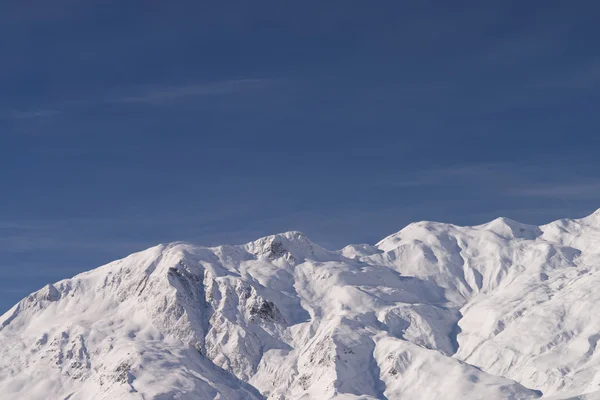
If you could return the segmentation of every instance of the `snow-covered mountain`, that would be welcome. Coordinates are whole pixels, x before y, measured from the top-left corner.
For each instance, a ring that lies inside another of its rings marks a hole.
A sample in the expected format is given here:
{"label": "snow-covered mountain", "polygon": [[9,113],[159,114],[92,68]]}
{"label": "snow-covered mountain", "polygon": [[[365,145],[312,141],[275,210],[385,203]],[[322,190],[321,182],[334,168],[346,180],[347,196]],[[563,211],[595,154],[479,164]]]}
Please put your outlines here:
{"label": "snow-covered mountain", "polygon": [[374,245],[350,245],[338,251],[325,250],[298,232],[283,233],[238,246],[203,247],[182,243],[157,246],[44,288],[21,301],[0,318],[0,399],[9,399],[387,399],[562,399],[586,394],[584,398],[600,398],[600,314],[595,306],[600,304],[600,211],[580,220],[558,220],[540,228],[501,218],[480,226],[465,227],[429,222],[414,223]]}

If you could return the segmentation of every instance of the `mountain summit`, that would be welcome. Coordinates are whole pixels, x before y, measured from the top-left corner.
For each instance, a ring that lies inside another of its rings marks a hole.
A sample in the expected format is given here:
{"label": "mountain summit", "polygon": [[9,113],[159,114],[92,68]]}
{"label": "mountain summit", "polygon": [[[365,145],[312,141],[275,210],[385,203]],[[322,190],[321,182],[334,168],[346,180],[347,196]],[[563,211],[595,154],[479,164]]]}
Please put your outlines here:
{"label": "mountain summit", "polygon": [[350,245],[338,251],[326,250],[296,231],[261,238],[245,245],[204,247],[183,243],[159,245],[66,280],[50,284],[22,300],[0,318],[0,399],[279,399],[563,399],[578,396],[600,399],[600,319],[594,309],[600,300],[600,211],[585,218],[560,220],[538,227],[502,218],[478,226],[466,227],[430,222],[414,223],[374,245]]}

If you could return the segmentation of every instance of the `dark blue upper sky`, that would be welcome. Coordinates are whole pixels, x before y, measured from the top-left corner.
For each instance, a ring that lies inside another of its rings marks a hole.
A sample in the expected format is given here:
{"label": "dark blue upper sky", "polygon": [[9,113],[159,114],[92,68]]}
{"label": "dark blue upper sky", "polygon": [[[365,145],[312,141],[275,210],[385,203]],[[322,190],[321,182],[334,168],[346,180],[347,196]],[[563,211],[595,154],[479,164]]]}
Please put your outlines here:
{"label": "dark blue upper sky", "polygon": [[477,225],[500,215],[531,223],[543,223],[559,217],[580,217],[600,207],[600,162],[599,158],[600,94],[600,5],[593,1],[421,1],[417,2],[313,1],[292,2],[272,1],[165,1],[7,0],[0,3],[0,312],[47,282],[58,280],[160,242],[185,240],[201,244],[240,243],[271,233],[296,229],[331,249],[352,242],[374,242],[415,220],[425,219]]}

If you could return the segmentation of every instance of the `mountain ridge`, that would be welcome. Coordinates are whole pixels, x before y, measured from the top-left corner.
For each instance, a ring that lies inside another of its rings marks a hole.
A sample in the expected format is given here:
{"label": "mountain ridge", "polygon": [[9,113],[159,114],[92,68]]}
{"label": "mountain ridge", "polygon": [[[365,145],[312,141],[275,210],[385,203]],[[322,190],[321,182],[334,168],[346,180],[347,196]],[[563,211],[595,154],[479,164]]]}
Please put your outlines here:
{"label": "mountain ridge", "polygon": [[245,244],[204,247],[182,242],[159,245],[47,286],[23,299],[0,318],[0,339],[5,347],[0,353],[0,398],[42,399],[51,393],[58,399],[112,398],[116,399],[227,398],[309,399],[314,398],[408,399],[451,398],[557,398],[594,392],[600,389],[600,352],[595,351],[600,332],[600,320],[590,311],[599,298],[593,289],[600,279],[600,210],[582,219],[562,219],[537,227],[502,218],[472,228],[426,221],[414,223],[374,244],[350,245],[335,251],[326,250],[296,230],[267,236]]}

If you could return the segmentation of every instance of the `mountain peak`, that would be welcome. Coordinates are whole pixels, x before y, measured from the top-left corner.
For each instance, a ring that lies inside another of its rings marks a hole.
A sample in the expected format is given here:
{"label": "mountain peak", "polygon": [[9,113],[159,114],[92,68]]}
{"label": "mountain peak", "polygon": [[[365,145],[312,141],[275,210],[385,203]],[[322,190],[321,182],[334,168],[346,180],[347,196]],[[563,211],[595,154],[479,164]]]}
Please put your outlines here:
{"label": "mountain peak", "polygon": [[252,242],[243,245],[246,251],[256,256],[263,256],[272,260],[283,258],[289,261],[300,261],[306,259],[318,259],[331,254],[331,253],[313,242],[305,235],[301,232],[297,231],[289,231],[260,238]]}
{"label": "mountain peak", "polygon": [[580,219],[582,221],[589,224],[599,224],[600,226],[600,209],[598,209],[592,213],[591,214]]}
{"label": "mountain peak", "polygon": [[585,393],[600,364],[595,306],[600,300],[597,289],[600,282],[600,235],[594,221],[600,216],[598,211],[586,221],[572,220],[539,228],[502,217],[472,228],[426,221],[413,223],[374,246],[355,245],[328,252],[296,230],[267,236],[243,245],[206,247],[179,242],[156,246],[96,269],[47,286],[22,300],[0,319],[0,398],[63,399],[115,398],[120,400],[181,397],[247,399],[286,399],[348,397],[375,398],[522,399]]}
{"label": "mountain peak", "polygon": [[57,301],[60,299],[61,295],[60,293],[55,286],[51,284],[47,284],[46,286],[36,293],[36,297],[40,300],[53,301]]}
{"label": "mountain peak", "polygon": [[506,238],[517,238],[533,240],[534,239],[542,234],[542,232],[538,226],[525,224],[505,217],[498,217],[490,222],[474,227],[479,229],[489,231]]}

